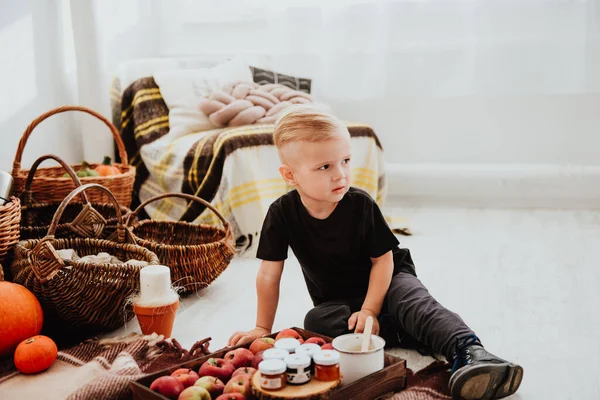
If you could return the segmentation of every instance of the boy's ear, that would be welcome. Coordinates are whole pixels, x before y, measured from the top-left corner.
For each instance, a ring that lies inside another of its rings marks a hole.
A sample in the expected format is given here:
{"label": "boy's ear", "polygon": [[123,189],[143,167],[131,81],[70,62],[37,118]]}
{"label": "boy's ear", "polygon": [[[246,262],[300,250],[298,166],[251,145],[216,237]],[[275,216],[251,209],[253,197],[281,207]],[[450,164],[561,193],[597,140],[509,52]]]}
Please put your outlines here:
{"label": "boy's ear", "polygon": [[281,164],[279,168],[279,171],[282,177],[286,182],[288,185],[292,186],[296,186],[297,183],[293,172],[290,166],[286,164]]}

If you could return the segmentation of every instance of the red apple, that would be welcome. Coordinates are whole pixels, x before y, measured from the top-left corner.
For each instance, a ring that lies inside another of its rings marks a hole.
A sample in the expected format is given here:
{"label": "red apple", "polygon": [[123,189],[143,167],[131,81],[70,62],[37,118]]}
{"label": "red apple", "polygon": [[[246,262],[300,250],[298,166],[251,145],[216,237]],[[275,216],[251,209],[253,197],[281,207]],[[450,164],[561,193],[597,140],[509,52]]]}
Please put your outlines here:
{"label": "red apple", "polygon": [[253,354],[266,350],[266,349],[274,347],[274,342],[276,341],[272,338],[264,337],[266,338],[259,338],[254,340],[250,346],[249,349]]}
{"label": "red apple", "polygon": [[250,366],[254,355],[251,351],[245,348],[237,348],[226,353],[223,358],[228,361],[232,363],[236,369],[238,368]]}
{"label": "red apple", "polygon": [[218,378],[222,381],[226,383],[231,377],[235,369],[232,363],[223,359],[219,358],[211,358],[202,365],[199,370],[198,375],[201,377],[206,376],[210,376]]}
{"label": "red apple", "polygon": [[182,391],[177,400],[211,400],[211,395],[205,388],[197,386],[191,386]]}
{"label": "red apple", "polygon": [[252,367],[242,367],[244,368],[239,368],[233,373],[232,378],[241,374],[247,374],[251,376],[253,376],[257,369]]}
{"label": "red apple", "polygon": [[284,329],[278,333],[275,339],[275,341],[276,341],[283,338],[293,338],[298,340],[301,344],[305,342],[298,332],[293,329],[287,328],[289,329]]}
{"label": "red apple", "polygon": [[224,394],[215,399],[216,400],[246,400],[246,397],[240,393],[226,393],[228,394]]}
{"label": "red apple", "polygon": [[334,350],[333,345],[332,347],[332,343],[327,343],[321,346],[322,351],[323,350]]}
{"label": "red apple", "polygon": [[235,377],[230,380],[225,387],[223,393],[235,393],[235,392],[243,394],[245,396],[250,396],[251,392],[250,387],[250,382],[251,376],[246,374],[242,374]]}
{"label": "red apple", "polygon": [[310,337],[304,342],[305,344],[312,343],[322,346],[327,343],[325,341],[325,340],[319,337]]}
{"label": "red apple", "polygon": [[251,365],[251,368],[253,368],[256,370],[258,369],[258,365],[263,359],[263,351],[260,351],[254,355]]}
{"label": "red apple", "polygon": [[199,378],[198,374],[194,371],[190,369],[182,368],[173,372],[171,375],[179,380],[183,384],[184,388],[186,388],[194,385]]}
{"label": "red apple", "polygon": [[159,393],[168,398],[173,399],[177,399],[180,394],[184,389],[183,385],[177,378],[170,376],[161,376],[153,381],[151,384],[150,389]]}
{"label": "red apple", "polygon": [[215,398],[221,394],[222,394],[225,386],[223,382],[217,378],[210,376],[205,376],[200,378],[195,382],[194,386],[204,387],[210,394],[211,398]]}

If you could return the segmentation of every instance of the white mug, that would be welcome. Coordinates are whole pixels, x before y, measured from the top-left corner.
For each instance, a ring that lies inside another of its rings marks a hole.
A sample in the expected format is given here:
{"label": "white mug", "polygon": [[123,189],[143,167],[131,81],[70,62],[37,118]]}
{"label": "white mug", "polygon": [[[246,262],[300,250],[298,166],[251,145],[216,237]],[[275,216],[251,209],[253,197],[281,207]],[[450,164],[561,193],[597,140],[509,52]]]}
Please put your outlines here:
{"label": "white mug", "polygon": [[363,339],[363,334],[347,334],[336,337],[332,342],[332,346],[340,353],[340,372],[342,376],[342,385],[346,385],[373,373],[384,369],[384,352],[385,340],[379,336],[371,335],[371,341],[368,352],[360,352]]}

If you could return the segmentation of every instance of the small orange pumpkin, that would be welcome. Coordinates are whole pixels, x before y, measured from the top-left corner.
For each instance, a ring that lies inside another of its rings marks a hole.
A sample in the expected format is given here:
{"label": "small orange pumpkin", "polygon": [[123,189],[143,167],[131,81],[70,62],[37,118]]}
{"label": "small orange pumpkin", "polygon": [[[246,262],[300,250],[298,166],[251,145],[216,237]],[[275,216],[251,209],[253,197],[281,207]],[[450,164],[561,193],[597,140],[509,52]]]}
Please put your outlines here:
{"label": "small orange pumpkin", "polygon": [[14,364],[19,371],[25,374],[33,374],[47,370],[56,360],[58,351],[56,344],[51,338],[42,335],[38,335],[25,340],[18,345],[15,351],[14,358]]}
{"label": "small orange pumpkin", "polygon": [[7,282],[0,282],[0,357],[11,355],[19,343],[28,338],[40,334],[43,324],[43,311],[40,303],[33,293],[23,286],[15,283]]}
{"label": "small orange pumpkin", "polygon": [[119,174],[121,173],[120,169],[117,166],[113,165],[111,158],[109,156],[105,156],[102,164],[97,166],[95,169],[96,172],[98,172],[100,176],[109,176]]}

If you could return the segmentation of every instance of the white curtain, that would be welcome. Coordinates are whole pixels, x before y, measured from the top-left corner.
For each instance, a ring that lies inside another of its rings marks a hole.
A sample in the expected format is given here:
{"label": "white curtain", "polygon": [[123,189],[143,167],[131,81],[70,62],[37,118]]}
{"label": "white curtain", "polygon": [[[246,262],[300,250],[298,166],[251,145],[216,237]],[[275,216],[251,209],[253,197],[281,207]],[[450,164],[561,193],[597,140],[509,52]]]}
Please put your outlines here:
{"label": "white curtain", "polygon": [[462,96],[476,93],[500,95],[510,93],[591,93],[600,90],[600,8],[597,0],[434,0],[284,1],[264,0],[250,3],[242,0],[222,2],[185,0],[177,7],[172,7],[173,2],[161,4],[160,25],[167,28],[159,51],[173,55],[205,53],[259,52],[275,55],[283,69],[308,73],[319,83],[318,87],[330,96],[348,99],[372,99],[394,94],[416,96]]}
{"label": "white curtain", "polygon": [[[64,22],[70,23],[62,8],[54,2],[35,2],[0,0],[0,140],[0,169],[10,171],[18,142],[23,132],[31,120],[51,108],[75,101],[74,88],[69,77],[73,69],[68,56],[68,47],[65,43],[68,36]],[[80,157],[81,145],[79,136],[74,134],[74,119],[67,117],[49,119],[35,129],[25,149],[24,156],[24,164],[29,163],[42,154],[51,152],[62,156],[71,162]]]}
{"label": "white curtain", "polygon": [[[5,144],[1,148],[1,169],[9,169],[18,138],[29,121],[42,112],[62,104],[81,104],[109,115],[109,84],[121,61],[151,57],[205,56],[220,59],[242,53],[271,55],[274,67],[281,72],[311,77],[315,94],[332,105],[342,117],[371,123],[389,146],[399,149],[389,157],[412,161],[454,162],[460,159],[478,162],[509,151],[504,143],[520,139],[524,148],[514,150],[514,160],[570,162],[575,153],[586,161],[594,159],[600,135],[592,135],[593,104],[600,90],[600,0],[365,0],[293,1],[271,0],[244,1],[190,0],[105,0],[99,1],[55,0],[0,0],[0,87],[0,134]],[[88,117],[70,116],[44,125],[39,134],[45,138],[32,137],[31,151],[26,151],[26,161],[51,150],[75,162],[84,157],[95,161],[113,149],[105,128]],[[565,123],[578,124],[573,131],[585,134],[583,146],[569,143],[558,120],[544,126],[544,114],[564,106],[555,97],[574,108]],[[472,148],[451,158],[446,146],[451,145]],[[523,118],[528,132],[519,131],[510,121]],[[453,133],[445,136],[434,136],[454,122]],[[465,110],[472,110],[472,125],[466,122]],[[531,102],[531,114],[519,114]],[[540,146],[540,130],[548,132]],[[427,147],[429,142],[439,142],[436,148]],[[497,114],[506,106],[506,115]],[[563,146],[560,156],[555,148]]]}
{"label": "white curtain", "polygon": [[161,3],[158,16],[162,29],[158,50],[165,55],[261,53],[274,56],[273,68],[292,74],[312,78],[314,93],[332,106],[340,117],[372,124],[383,142],[387,161],[398,164],[537,165],[598,165],[600,114],[597,107],[600,102],[600,0],[401,0],[279,1],[267,0],[252,2],[230,0],[226,2],[188,0],[176,3]]}
{"label": "white curtain", "polygon": [[[137,0],[118,1],[114,0],[93,1],[61,0],[0,0],[0,137],[3,143],[0,147],[0,169],[10,170],[19,139],[29,123],[40,114],[58,106],[74,104],[83,105],[101,113],[110,119],[110,83],[119,63],[131,58],[157,56],[153,40],[140,40],[151,36],[155,10],[153,3]],[[91,162],[101,161],[103,155],[113,155],[113,143],[108,128],[90,116],[72,112],[51,117],[34,130],[24,152],[23,163],[26,167],[42,154],[54,153],[73,163],[78,163],[84,158]]]}

